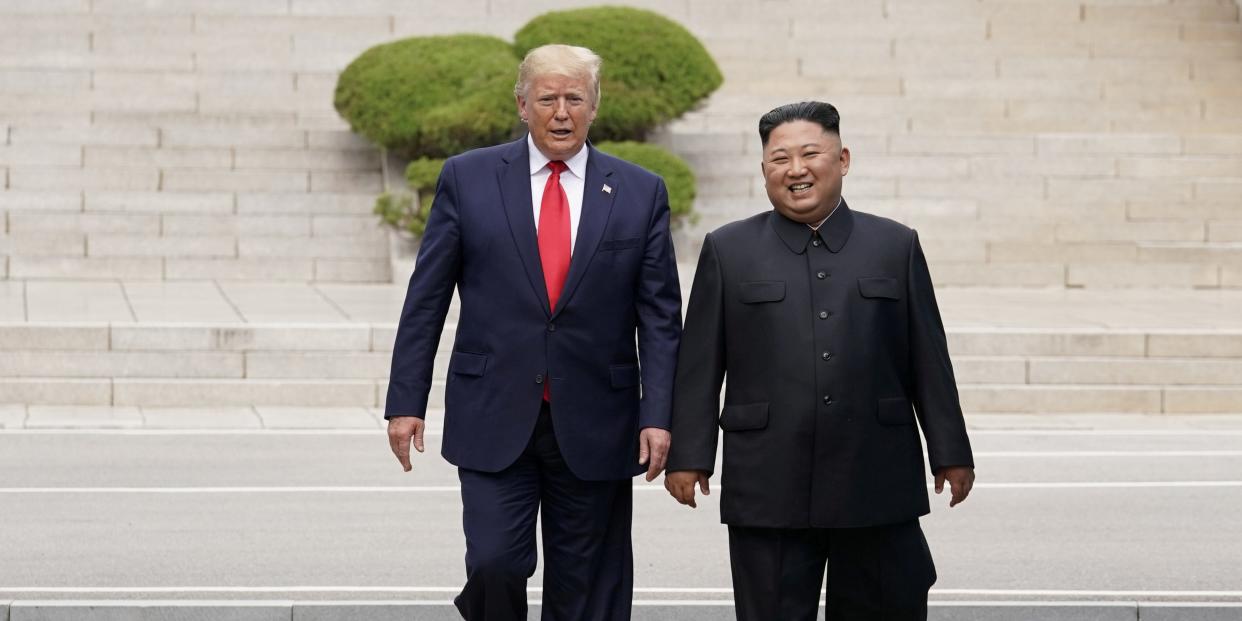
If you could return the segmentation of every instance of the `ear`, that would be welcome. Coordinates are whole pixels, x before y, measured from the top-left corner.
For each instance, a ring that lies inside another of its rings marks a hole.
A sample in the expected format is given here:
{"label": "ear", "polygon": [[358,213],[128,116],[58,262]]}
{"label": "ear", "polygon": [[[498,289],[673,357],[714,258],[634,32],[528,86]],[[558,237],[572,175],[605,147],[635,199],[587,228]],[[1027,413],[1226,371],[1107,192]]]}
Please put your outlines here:
{"label": "ear", "polygon": [[515,102],[517,110],[518,115],[523,121],[527,120],[525,112],[525,99],[520,95],[515,95]]}
{"label": "ear", "polygon": [[841,172],[842,176],[847,175],[850,167],[851,157],[850,152],[848,148],[842,147],[840,156],[841,168]]}

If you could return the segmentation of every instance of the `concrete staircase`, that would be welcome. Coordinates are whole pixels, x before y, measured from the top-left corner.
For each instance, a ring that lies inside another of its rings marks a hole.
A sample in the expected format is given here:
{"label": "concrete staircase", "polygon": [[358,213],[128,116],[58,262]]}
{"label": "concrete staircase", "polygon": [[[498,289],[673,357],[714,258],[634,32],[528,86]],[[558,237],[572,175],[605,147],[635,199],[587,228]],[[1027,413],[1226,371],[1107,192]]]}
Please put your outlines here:
{"label": "concrete staircase", "polygon": [[[758,173],[757,117],[777,104],[817,97],[837,104],[855,161],[845,189],[852,206],[918,227],[941,294],[965,406],[971,412],[1213,413],[1242,411],[1242,255],[1242,26],[1233,0],[647,0],[627,3],[662,12],[696,32],[720,63],[727,82],[707,103],[653,136],[690,160],[699,176],[699,222],[680,233],[679,257],[691,264],[704,231],[768,208]],[[529,18],[546,10],[595,4],[586,0],[336,1],[328,0],[0,0],[0,218],[0,405],[0,426],[152,425],[187,407],[231,412],[237,425],[300,417],[314,425],[313,410],[364,412],[350,420],[371,425],[382,402],[404,275],[391,263],[389,238],[369,212],[382,183],[380,153],[353,135],[330,107],[336,76],[349,60],[372,45],[404,36],[469,31],[508,37]]]}

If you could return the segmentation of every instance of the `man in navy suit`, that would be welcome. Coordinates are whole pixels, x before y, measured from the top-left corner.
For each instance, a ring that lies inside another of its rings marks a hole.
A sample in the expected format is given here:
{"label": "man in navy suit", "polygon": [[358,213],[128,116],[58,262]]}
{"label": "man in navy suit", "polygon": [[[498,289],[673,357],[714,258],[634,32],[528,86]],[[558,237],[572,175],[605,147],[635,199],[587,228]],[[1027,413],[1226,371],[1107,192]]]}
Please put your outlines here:
{"label": "man in navy suit", "polygon": [[663,470],[668,447],[672,384],[680,334],[680,291],[669,231],[670,213],[665,185],[658,175],[598,151],[586,141],[599,104],[600,57],[584,48],[550,44],[531,51],[521,63],[515,93],[518,113],[530,132],[519,141],[467,152],[448,159],[442,171],[398,327],[386,406],[390,447],[407,472],[411,445],[422,452],[425,414],[435,352],[455,287],[460,298],[460,315],[448,371],[442,454],[459,469],[466,543],[467,584],[454,602],[466,620],[526,619],[526,582],[537,566],[535,519],[541,510],[544,554],[543,618],[572,621],[630,619],[633,568],[631,544],[632,476],[645,471],[649,482]]}

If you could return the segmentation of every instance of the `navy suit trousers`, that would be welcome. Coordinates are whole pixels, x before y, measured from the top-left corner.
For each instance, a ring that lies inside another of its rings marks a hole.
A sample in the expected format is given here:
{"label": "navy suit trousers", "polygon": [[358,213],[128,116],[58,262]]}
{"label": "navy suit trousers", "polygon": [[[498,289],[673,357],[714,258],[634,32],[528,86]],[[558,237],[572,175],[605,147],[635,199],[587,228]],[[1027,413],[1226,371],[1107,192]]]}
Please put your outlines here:
{"label": "navy suit trousers", "polygon": [[545,621],[621,621],[630,619],[633,584],[633,563],[631,542],[632,480],[586,481],[576,478],[565,463],[555,437],[549,407],[545,401],[531,439],[517,461],[502,471],[491,473],[459,468],[465,534],[467,583],[454,603],[467,621],[526,620],[527,610],[526,583],[537,567],[536,526],[538,513],[542,509],[542,532],[545,561],[541,618]]}

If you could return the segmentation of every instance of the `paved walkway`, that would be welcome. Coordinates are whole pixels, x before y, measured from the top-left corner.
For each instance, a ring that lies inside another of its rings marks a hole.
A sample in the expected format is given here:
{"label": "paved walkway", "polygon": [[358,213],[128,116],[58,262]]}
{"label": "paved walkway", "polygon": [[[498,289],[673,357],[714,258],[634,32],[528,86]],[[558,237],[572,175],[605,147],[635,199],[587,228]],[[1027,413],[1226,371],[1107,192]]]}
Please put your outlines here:
{"label": "paved walkway", "polygon": [[[98,323],[357,323],[396,324],[405,294],[405,280],[392,284],[258,283],[199,281],[194,282],[33,280],[0,282],[0,323]],[[1069,289],[942,287],[937,292],[943,318],[949,328],[1098,329],[1111,330],[1205,330],[1242,331],[1242,290],[1126,289]],[[688,296],[694,266],[681,265],[682,294]]]}
{"label": "paved walkway", "polygon": [[[0,430],[0,505],[5,507],[0,535],[0,620],[10,599],[12,621],[144,618],[267,620],[314,619],[453,619],[448,601],[460,585],[462,545],[456,471],[438,456],[439,434],[428,436],[428,453],[416,456],[413,473],[401,473],[379,429],[319,431],[234,431]],[[1242,605],[1237,559],[1242,552],[1242,523],[1231,517],[1242,510],[1242,417],[1121,417],[971,417],[980,481],[968,502],[949,511],[946,498],[933,496],[933,511],[923,522],[941,576],[931,594],[936,621],[1137,620],[1189,621],[1237,619]],[[718,522],[719,485],[696,511],[677,506],[658,485],[635,483],[636,620],[727,620],[732,613],[725,530]],[[539,600],[539,574],[530,582],[532,599]]]}

